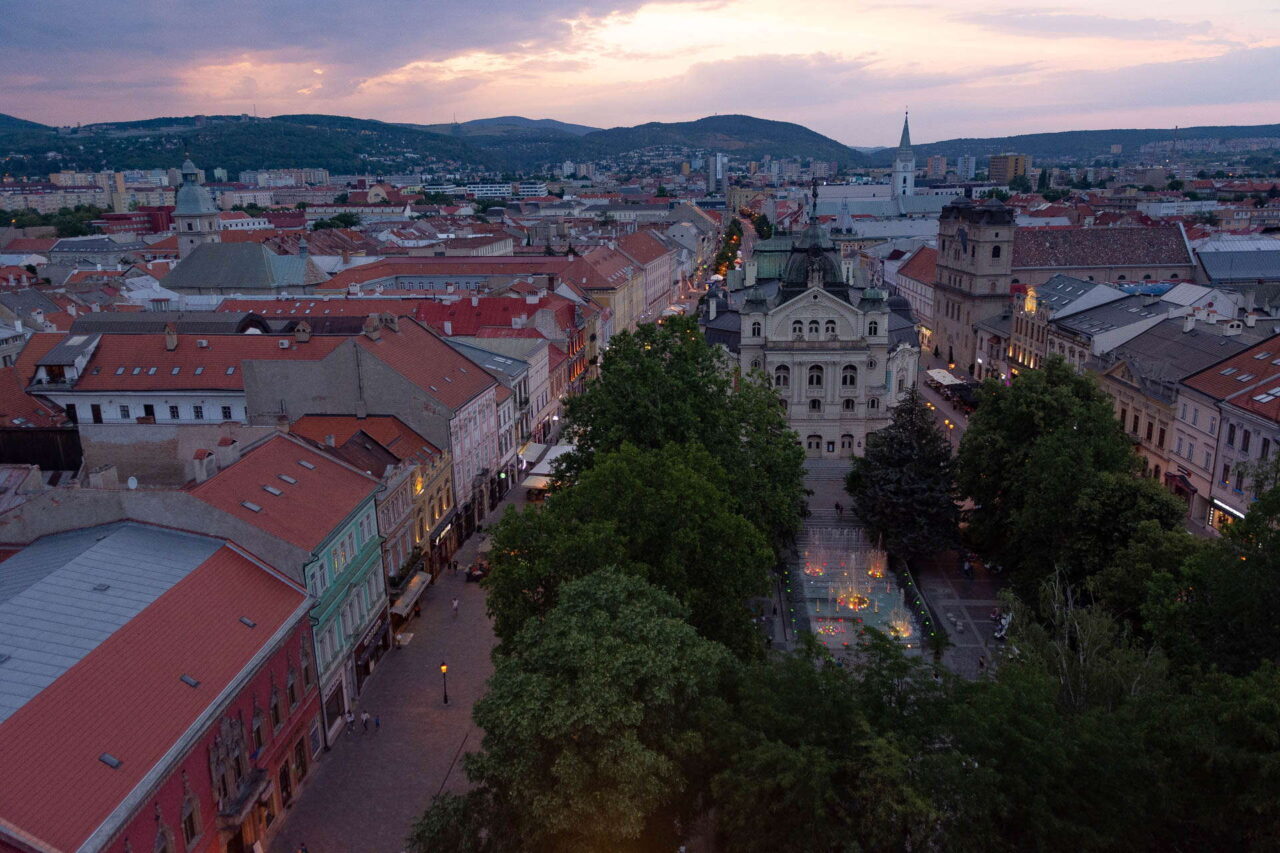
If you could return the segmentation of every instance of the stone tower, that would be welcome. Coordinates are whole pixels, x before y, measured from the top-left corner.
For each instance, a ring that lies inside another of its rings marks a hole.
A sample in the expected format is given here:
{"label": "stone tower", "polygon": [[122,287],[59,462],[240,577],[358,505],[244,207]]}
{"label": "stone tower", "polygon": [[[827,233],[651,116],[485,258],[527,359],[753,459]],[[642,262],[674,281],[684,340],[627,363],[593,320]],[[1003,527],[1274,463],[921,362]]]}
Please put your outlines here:
{"label": "stone tower", "polygon": [[914,194],[914,189],[916,166],[916,160],[911,148],[909,129],[909,117],[904,115],[904,122],[899,146],[894,157],[892,181],[893,181],[893,196],[910,196]]}
{"label": "stone tower", "polygon": [[976,205],[968,199],[959,199],[944,207],[940,216],[934,306],[935,339],[945,357],[958,369],[977,375],[984,374],[976,363],[977,350],[976,323],[1001,314],[1009,304],[1011,289],[1011,259],[1014,236],[1014,211],[997,200],[988,200]]}
{"label": "stone tower", "polygon": [[220,220],[210,192],[199,183],[199,172],[191,160],[187,159],[182,165],[181,170],[183,181],[176,193],[175,208],[173,215],[174,227],[178,237],[179,258],[185,258],[198,246],[205,243],[220,242]]}

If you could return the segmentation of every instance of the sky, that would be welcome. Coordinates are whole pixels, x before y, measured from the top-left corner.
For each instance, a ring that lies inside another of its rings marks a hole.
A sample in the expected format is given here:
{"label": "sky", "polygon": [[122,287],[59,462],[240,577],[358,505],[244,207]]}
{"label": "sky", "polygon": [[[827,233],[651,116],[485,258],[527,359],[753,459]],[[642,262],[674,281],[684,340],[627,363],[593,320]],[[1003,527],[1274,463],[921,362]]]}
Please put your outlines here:
{"label": "sky", "polygon": [[606,127],[734,113],[797,122],[851,145],[896,145],[904,109],[910,108],[913,142],[1059,130],[1280,123],[1280,0],[1083,0],[1060,5],[992,0],[925,2],[878,0],[460,0],[102,0],[44,0],[5,5],[0,36],[0,112],[53,125],[181,115],[321,113],[427,124],[513,114]]}

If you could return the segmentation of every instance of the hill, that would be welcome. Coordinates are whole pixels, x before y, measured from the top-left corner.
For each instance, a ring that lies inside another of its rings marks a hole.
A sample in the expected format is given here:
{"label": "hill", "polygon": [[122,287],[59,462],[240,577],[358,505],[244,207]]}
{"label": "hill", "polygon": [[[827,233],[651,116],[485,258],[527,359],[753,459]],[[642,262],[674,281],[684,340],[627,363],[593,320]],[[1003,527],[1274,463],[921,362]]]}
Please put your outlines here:
{"label": "hill", "polygon": [[531,119],[519,116],[503,116],[491,118],[478,119],[452,124],[435,124],[427,125],[407,124],[403,126],[440,134],[467,137],[483,137],[516,135],[537,136],[580,136],[599,130],[598,128],[563,122],[552,119]]}
{"label": "hill", "polygon": [[22,119],[6,114],[0,113],[0,132],[4,132],[22,130],[41,130],[50,131],[53,129],[48,126]]}
{"label": "hill", "polygon": [[661,146],[692,148],[721,151],[741,157],[756,158],[765,156],[813,158],[836,161],[845,164],[861,164],[863,156],[849,147],[798,124],[760,119],[744,115],[718,115],[687,122],[669,123],[652,122],[629,128],[615,128],[586,134],[582,140],[608,153],[617,154],[642,148]]}
{"label": "hill", "polygon": [[[1174,129],[1123,129],[1055,132],[986,138],[957,138],[912,146],[918,161],[933,154],[955,158],[964,153],[980,157],[996,153],[1013,152],[1029,154],[1035,160],[1062,160],[1089,161],[1096,158],[1110,159],[1114,157],[1110,150],[1113,145],[1122,145],[1122,156],[1132,156],[1143,144],[1171,140],[1176,135],[1179,140],[1204,139],[1235,139],[1255,137],[1280,137],[1280,123],[1254,126],[1204,126]],[[893,151],[886,149],[871,156],[875,165],[889,165]]]}

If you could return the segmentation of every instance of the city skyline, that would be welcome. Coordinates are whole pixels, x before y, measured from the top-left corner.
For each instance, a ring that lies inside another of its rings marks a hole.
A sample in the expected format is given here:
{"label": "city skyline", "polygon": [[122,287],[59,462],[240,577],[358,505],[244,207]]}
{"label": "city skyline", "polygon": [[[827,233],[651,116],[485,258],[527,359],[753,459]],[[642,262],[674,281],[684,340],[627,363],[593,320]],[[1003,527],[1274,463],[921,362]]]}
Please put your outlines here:
{"label": "city skyline", "polygon": [[504,0],[487,3],[488,14],[431,4],[363,10],[357,23],[336,3],[221,4],[213,7],[134,2],[126,15],[119,8],[55,2],[10,10],[11,31],[26,34],[11,50],[3,112],[54,125],[204,113],[327,113],[424,124],[514,114],[608,127],[736,112],[799,123],[853,146],[892,145],[908,104],[916,140],[1083,129],[1265,123],[1280,115],[1280,99],[1265,82],[1280,76],[1280,10],[1238,2],[1231,23],[1205,21],[1203,5],[1183,1],[1130,3],[1122,15],[1094,0],[1045,9],[972,0],[957,5],[808,2],[805,15],[783,14],[766,2],[645,2],[641,0],[550,0],[533,12]]}

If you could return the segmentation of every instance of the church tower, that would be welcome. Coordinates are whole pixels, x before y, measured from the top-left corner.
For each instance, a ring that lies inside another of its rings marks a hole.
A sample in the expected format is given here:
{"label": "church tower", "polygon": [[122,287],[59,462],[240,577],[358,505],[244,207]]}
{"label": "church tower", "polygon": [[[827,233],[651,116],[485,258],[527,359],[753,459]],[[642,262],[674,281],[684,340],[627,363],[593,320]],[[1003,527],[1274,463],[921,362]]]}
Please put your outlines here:
{"label": "church tower", "polygon": [[914,194],[916,163],[911,147],[909,132],[909,117],[904,115],[904,122],[900,142],[894,158],[892,179],[893,183],[893,197],[910,196]]}
{"label": "church tower", "polygon": [[175,208],[173,215],[174,227],[178,237],[179,258],[185,258],[198,246],[205,243],[220,242],[220,220],[210,192],[199,183],[199,171],[188,158],[182,165],[181,170],[183,181],[176,193]]}

